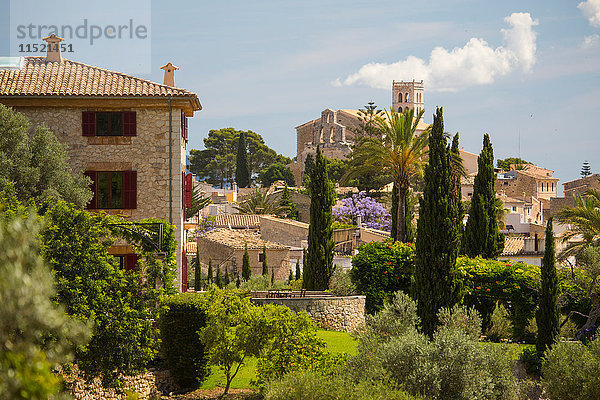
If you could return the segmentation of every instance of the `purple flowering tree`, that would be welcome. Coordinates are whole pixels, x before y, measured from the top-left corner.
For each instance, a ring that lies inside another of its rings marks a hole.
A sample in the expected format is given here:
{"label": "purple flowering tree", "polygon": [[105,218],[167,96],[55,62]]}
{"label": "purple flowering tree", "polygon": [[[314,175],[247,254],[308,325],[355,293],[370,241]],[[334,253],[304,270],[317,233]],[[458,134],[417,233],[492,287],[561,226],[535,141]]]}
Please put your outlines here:
{"label": "purple flowering tree", "polygon": [[342,204],[333,208],[332,212],[336,221],[349,224],[355,224],[359,215],[363,223],[369,228],[387,231],[391,231],[391,214],[383,205],[365,194],[365,192],[360,192],[354,195],[350,198],[342,199]]}

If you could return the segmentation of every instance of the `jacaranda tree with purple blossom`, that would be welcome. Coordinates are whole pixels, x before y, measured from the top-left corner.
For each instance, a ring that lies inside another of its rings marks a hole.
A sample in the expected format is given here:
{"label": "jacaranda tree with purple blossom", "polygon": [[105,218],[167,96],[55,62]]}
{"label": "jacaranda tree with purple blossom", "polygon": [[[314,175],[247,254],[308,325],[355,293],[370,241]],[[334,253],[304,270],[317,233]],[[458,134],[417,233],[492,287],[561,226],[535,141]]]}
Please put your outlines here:
{"label": "jacaranda tree with purple blossom", "polygon": [[340,222],[350,224],[355,224],[360,215],[361,221],[369,228],[377,229],[390,232],[391,226],[391,216],[390,212],[386,210],[384,206],[371,197],[367,196],[364,191],[354,195],[350,198],[343,199],[342,204],[332,209],[334,219]]}

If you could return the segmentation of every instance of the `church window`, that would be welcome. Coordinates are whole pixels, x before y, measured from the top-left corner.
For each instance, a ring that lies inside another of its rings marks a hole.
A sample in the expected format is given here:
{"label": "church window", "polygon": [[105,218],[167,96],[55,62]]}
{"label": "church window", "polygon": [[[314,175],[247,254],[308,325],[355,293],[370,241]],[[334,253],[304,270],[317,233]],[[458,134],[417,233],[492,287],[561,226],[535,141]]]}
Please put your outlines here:
{"label": "church window", "polygon": [[320,128],[320,133],[319,142],[322,143],[324,142],[323,133],[323,127]]}
{"label": "church window", "polygon": [[398,102],[399,102],[401,103],[403,99],[402,93],[399,93],[398,98]]}
{"label": "church window", "polygon": [[330,130],[330,136],[329,141],[330,143],[334,143],[334,139],[335,133],[334,127],[331,127]]}
{"label": "church window", "polygon": [[402,107],[399,107],[398,110],[399,113],[402,113],[403,111]]}
{"label": "church window", "polygon": [[410,94],[406,93],[405,98],[406,100],[404,101],[409,102],[409,95]]}

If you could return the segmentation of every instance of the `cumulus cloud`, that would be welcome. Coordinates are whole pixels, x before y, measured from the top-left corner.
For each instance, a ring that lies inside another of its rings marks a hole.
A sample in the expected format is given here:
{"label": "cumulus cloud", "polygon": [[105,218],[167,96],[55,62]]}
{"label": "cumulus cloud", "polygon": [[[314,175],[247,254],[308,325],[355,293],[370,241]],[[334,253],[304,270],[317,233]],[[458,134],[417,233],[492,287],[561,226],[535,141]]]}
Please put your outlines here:
{"label": "cumulus cloud", "polygon": [[587,48],[594,47],[600,40],[600,35],[597,34],[593,34],[589,36],[585,36],[582,45],[583,48]]}
{"label": "cumulus cloud", "polygon": [[538,24],[537,20],[533,20],[529,13],[514,13],[504,19],[510,28],[501,30],[504,40],[504,45],[493,49],[485,40],[478,38],[472,38],[462,47],[448,50],[438,46],[432,50],[428,61],[412,56],[394,63],[370,63],[363,66],[355,73],[350,75],[343,79],[338,78],[332,84],[337,86],[358,84],[376,88],[388,89],[392,80],[424,79],[427,83],[428,89],[442,91],[455,91],[468,86],[490,84],[499,76],[506,75],[516,69],[526,72],[530,72],[535,62],[536,50],[536,33],[532,28]]}
{"label": "cumulus cloud", "polygon": [[590,25],[596,27],[600,27],[600,0],[588,0],[578,4],[578,8],[582,11],[583,15],[588,19]]}

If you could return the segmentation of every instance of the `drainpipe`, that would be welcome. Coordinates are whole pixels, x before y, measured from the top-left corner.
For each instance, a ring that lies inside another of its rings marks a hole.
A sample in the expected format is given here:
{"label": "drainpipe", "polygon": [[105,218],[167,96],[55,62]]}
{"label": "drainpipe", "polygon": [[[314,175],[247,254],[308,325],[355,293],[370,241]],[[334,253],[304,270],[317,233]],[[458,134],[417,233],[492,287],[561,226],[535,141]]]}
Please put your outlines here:
{"label": "drainpipe", "polygon": [[172,188],[173,188],[172,160],[172,115],[171,98],[169,95],[168,99],[169,117],[169,222],[173,225],[173,207],[172,203],[173,199]]}

